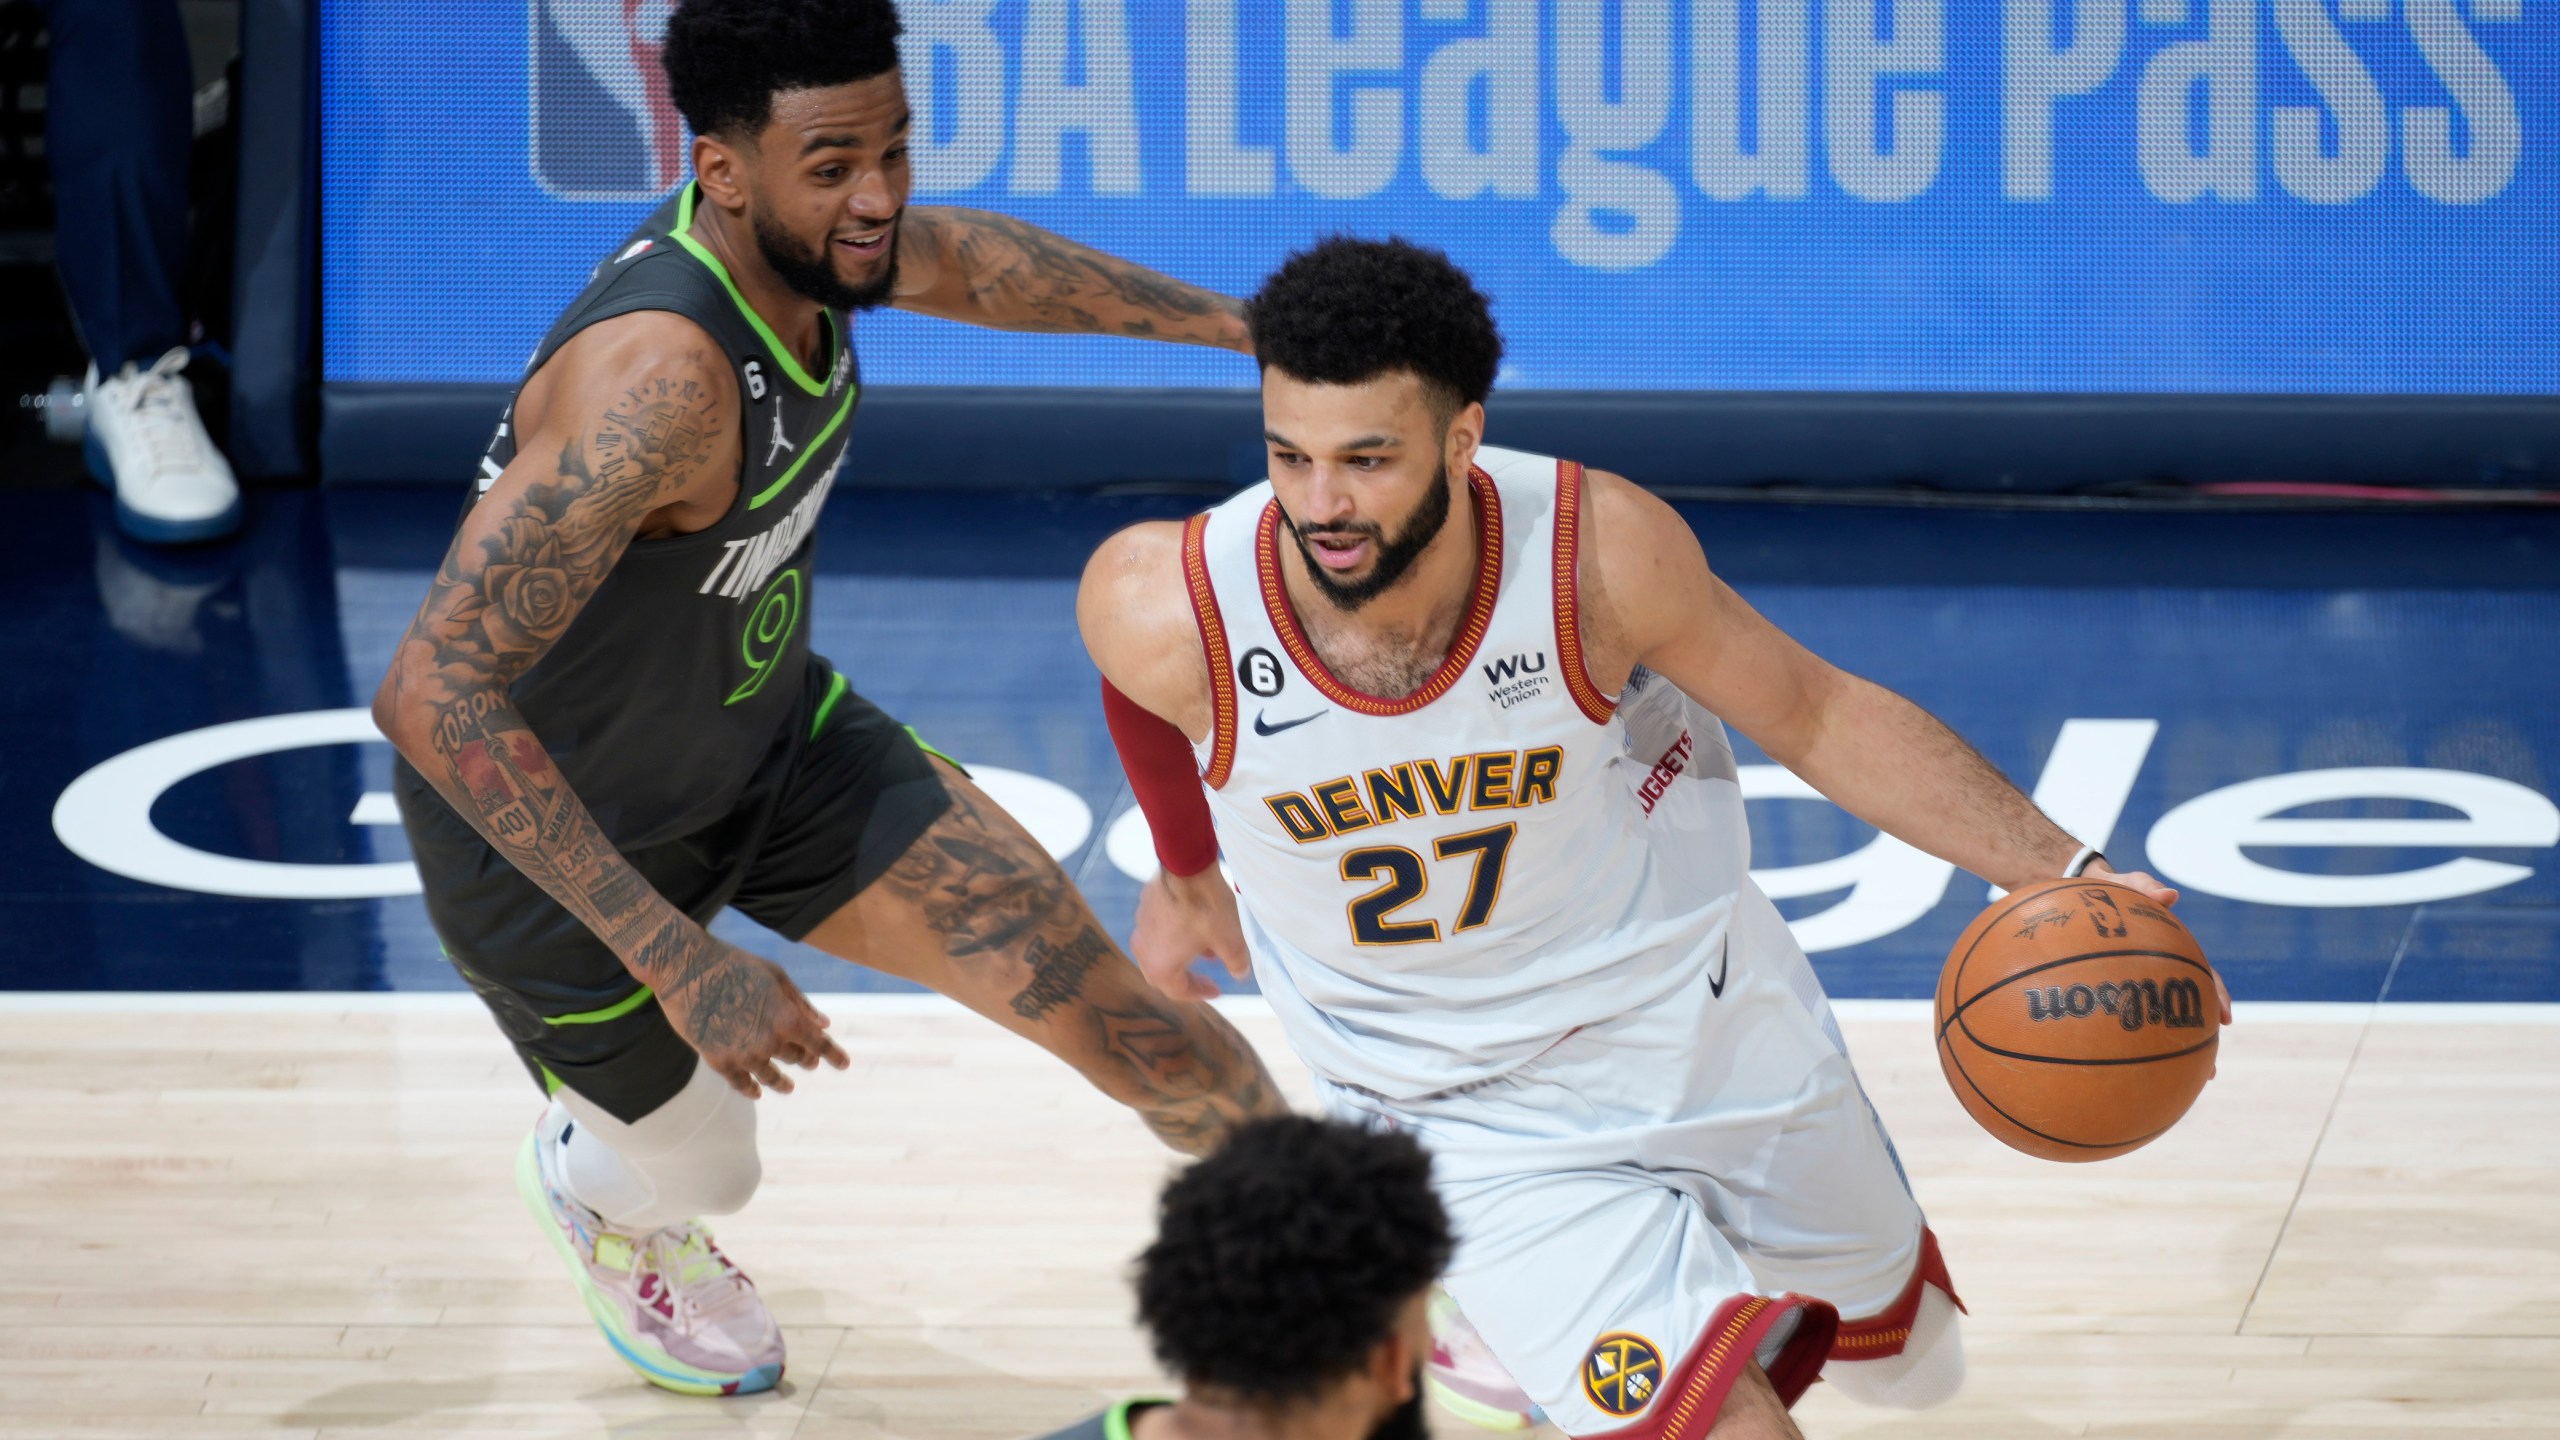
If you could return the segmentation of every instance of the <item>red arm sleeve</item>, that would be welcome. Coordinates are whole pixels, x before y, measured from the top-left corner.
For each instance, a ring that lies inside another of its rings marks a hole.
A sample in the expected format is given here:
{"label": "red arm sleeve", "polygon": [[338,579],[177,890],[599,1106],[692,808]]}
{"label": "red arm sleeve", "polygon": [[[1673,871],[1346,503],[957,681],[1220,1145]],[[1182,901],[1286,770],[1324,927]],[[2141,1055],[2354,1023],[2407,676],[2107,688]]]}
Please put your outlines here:
{"label": "red arm sleeve", "polygon": [[1101,682],[1103,706],[1108,727],[1137,800],[1150,825],[1158,858],[1167,874],[1191,876],[1214,866],[1218,853],[1211,815],[1190,743],[1176,726],[1137,704],[1105,679]]}

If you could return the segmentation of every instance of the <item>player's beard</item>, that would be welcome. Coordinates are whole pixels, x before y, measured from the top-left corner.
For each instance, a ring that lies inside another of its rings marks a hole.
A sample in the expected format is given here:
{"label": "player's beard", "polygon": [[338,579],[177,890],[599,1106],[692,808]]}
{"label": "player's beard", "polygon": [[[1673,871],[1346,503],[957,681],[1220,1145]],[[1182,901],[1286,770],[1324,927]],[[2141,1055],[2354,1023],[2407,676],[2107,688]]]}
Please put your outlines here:
{"label": "player's beard", "polygon": [[829,250],[832,241],[823,241],[814,249],[777,224],[759,207],[750,212],[756,244],[764,261],[793,293],[833,310],[863,311],[883,307],[893,299],[896,277],[896,219],[890,225],[886,247],[889,259],[875,280],[859,285],[846,284],[836,273]]}
{"label": "player's beard", "polygon": [[1417,1363],[1413,1376],[1413,1392],[1408,1400],[1381,1420],[1369,1433],[1365,1440],[1428,1440],[1428,1427],[1423,1405],[1423,1368]]}
{"label": "player's beard", "polygon": [[1451,507],[1449,476],[1444,460],[1438,467],[1422,501],[1397,535],[1390,539],[1375,521],[1352,521],[1320,528],[1315,533],[1325,535],[1365,535],[1373,541],[1377,551],[1370,572],[1355,581],[1335,580],[1314,554],[1305,532],[1282,511],[1293,538],[1301,550],[1306,570],[1316,587],[1338,610],[1353,612],[1400,582],[1445,526]]}

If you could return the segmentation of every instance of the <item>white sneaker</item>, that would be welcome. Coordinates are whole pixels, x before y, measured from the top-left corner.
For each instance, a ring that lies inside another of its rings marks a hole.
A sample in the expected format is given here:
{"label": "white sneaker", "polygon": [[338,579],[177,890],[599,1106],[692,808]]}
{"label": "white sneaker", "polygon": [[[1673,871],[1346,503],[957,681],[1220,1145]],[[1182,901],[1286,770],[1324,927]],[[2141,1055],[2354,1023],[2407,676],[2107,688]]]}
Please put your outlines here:
{"label": "white sneaker", "polygon": [[192,390],[180,374],[189,359],[185,348],[175,348],[146,369],[130,363],[112,377],[101,379],[93,363],[83,384],[87,416],[84,446],[90,472],[114,491],[119,525],[129,535],[146,542],[177,543],[218,539],[236,532],[241,518],[240,492],[234,473],[205,430],[195,408]]}
{"label": "white sneaker", "polygon": [[558,1133],[548,1118],[520,1147],[517,1166],[518,1191],[550,1238],[597,1326],[618,1356],[654,1385],[680,1393],[709,1396],[757,1393],[775,1387],[784,1372],[785,1340],[749,1278],[720,1251],[698,1220],[635,1237],[609,1230],[599,1217],[569,1196],[552,1168]]}

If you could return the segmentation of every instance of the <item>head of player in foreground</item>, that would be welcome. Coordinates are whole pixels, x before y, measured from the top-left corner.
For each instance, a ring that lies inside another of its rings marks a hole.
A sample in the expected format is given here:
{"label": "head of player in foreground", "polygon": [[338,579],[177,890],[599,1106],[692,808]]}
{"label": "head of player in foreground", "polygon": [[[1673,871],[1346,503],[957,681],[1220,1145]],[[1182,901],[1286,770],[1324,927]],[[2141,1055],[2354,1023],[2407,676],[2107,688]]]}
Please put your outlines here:
{"label": "head of player in foreground", "polygon": [[1451,530],[1453,499],[1484,433],[1485,407],[1503,351],[1486,299],[1444,253],[1399,240],[1365,241],[1336,235],[1291,256],[1248,302],[1247,317],[1260,363],[1269,475],[1289,532],[1315,590],[1344,611],[1358,610],[1436,560],[1472,565],[1471,515]]}
{"label": "head of player in foreground", "polygon": [[1431,1349],[1426,1303],[1453,1246],[1447,1218],[1431,1187],[1429,1158],[1409,1136],[1368,1132],[1336,1121],[1289,1115],[1246,1123],[1219,1150],[1175,1177],[1161,1194],[1157,1237],[1139,1258],[1135,1280],[1139,1315],[1158,1357],[1185,1384],[1185,1397],[1172,1403],[1126,1402],[1061,1435],[1136,1440],[1424,1440],[1420,1367]]}
{"label": "head of player in foreground", "polygon": [[902,28],[892,0],[684,0],[669,21],[661,57],[672,101],[696,134],[692,156],[714,245],[735,275],[769,279],[801,299],[832,309],[865,309],[889,303],[897,285],[897,231],[910,193],[909,114],[895,42]]}

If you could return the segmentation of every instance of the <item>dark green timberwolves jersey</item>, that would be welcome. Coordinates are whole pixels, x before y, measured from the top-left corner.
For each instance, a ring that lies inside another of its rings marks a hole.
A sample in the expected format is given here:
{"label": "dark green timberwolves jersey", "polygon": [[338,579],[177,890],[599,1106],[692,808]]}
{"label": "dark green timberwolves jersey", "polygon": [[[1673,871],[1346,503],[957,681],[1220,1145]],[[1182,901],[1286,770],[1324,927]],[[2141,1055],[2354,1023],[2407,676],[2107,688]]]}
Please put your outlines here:
{"label": "dark green timberwolves jersey", "polygon": [[[713,254],[687,234],[697,190],[690,184],[633,233],[550,329],[525,369],[528,377],[582,329],[636,311],[672,311],[698,324],[726,351],[736,369],[743,456],[737,498],[718,524],[687,535],[635,542],[545,657],[514,685],[511,696],[608,837],[626,850],[691,834],[727,817],[758,769],[786,756],[806,684],[815,523],[839,469],[859,388],[847,314],[826,314],[824,362],[808,371],[749,307]],[[473,501],[515,456],[511,405],[487,452]]]}

